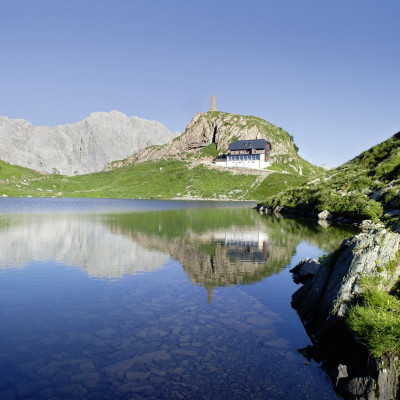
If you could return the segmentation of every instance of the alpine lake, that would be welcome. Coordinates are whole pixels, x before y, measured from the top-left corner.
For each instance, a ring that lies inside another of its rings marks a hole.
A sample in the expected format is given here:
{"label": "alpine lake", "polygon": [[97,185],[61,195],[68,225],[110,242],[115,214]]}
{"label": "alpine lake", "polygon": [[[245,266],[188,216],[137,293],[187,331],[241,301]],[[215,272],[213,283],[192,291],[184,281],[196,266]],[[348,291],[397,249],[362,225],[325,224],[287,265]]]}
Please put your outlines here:
{"label": "alpine lake", "polygon": [[0,400],[31,399],[318,399],[338,399],[322,365],[304,358],[300,351],[311,343],[296,313],[290,306],[291,296],[298,287],[292,280],[289,270],[306,257],[316,258],[337,248],[343,239],[353,236],[355,231],[341,227],[321,226],[316,222],[257,214],[252,203],[218,202],[84,199],[2,198],[0,202]]}

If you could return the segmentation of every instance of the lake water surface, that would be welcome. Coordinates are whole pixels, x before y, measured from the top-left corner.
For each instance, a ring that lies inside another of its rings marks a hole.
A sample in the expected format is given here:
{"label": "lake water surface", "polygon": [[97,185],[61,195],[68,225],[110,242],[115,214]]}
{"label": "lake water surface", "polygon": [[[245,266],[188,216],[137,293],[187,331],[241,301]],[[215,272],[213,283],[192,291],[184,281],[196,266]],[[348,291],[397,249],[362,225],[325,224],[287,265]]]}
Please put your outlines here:
{"label": "lake water surface", "polygon": [[20,199],[0,198],[0,399],[296,399],[337,399],[324,370],[314,362],[309,363],[298,351],[311,343],[295,311],[290,307],[291,295],[297,289],[288,270],[303,258],[318,256],[335,249],[344,238],[352,236],[355,232],[335,227],[324,228],[315,223],[259,215],[248,203],[227,203],[167,201],[60,199]]}

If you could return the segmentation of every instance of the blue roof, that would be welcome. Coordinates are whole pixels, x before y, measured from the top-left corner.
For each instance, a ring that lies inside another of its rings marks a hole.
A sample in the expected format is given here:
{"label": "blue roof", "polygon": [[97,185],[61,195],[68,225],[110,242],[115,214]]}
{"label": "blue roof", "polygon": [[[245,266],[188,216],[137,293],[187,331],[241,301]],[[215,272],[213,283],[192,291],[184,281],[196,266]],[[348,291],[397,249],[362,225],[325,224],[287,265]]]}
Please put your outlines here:
{"label": "blue roof", "polygon": [[232,151],[238,150],[257,149],[265,149],[268,142],[264,139],[255,139],[253,140],[241,140],[233,142],[229,144],[228,149]]}

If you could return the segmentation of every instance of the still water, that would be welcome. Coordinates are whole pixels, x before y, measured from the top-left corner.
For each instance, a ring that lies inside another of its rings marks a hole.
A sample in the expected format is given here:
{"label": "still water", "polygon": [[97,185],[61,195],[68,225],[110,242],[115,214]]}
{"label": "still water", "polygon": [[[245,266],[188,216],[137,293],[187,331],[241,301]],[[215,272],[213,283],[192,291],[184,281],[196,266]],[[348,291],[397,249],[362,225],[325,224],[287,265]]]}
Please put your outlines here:
{"label": "still water", "polygon": [[343,239],[355,233],[341,228],[320,226],[315,223],[259,215],[249,204],[227,203],[119,200],[37,199],[8,199],[0,199],[0,399],[321,399],[337,398],[324,370],[315,362],[308,363],[298,351],[311,343],[295,312],[290,306],[291,294],[297,289],[288,271],[302,258],[318,256],[335,249]]}

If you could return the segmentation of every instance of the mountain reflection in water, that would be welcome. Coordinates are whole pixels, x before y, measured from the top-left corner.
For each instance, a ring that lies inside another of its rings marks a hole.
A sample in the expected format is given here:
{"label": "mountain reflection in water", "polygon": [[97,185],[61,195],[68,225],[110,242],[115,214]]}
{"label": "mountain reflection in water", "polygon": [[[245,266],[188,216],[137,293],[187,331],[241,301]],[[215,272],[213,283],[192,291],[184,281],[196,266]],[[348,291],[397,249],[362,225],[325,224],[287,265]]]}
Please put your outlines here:
{"label": "mountain reflection in water", "polygon": [[189,209],[180,211],[172,210],[111,216],[106,219],[112,231],[117,231],[144,247],[166,253],[180,262],[193,283],[206,287],[210,302],[213,288],[258,282],[271,275],[279,272],[289,264],[298,244],[303,241],[316,245],[326,252],[333,251],[343,238],[349,235],[348,231],[334,227],[324,228],[318,225],[292,219],[283,219],[279,220],[274,217],[260,217],[253,209]]}
{"label": "mountain reflection in water", "polygon": [[[290,303],[291,279],[285,269],[303,243],[320,248],[313,253],[333,251],[350,232],[333,227],[324,228],[315,224],[258,215],[254,210],[243,208],[188,209],[95,215],[79,214],[0,214],[0,293],[2,324],[0,342],[3,350],[0,362],[0,398],[71,399],[177,399],[181,398],[256,399],[306,398],[313,399],[332,399],[336,397],[316,364],[304,366],[305,359],[295,350],[310,343]],[[286,299],[272,302],[246,287],[273,294],[278,281]]]}
{"label": "mountain reflection in water", "polygon": [[153,270],[159,268],[168,260],[168,256],[161,251],[149,250],[121,234],[111,232],[107,225],[95,219],[85,218],[81,216],[61,215],[54,216],[40,215],[25,215],[20,217],[8,216],[9,227],[0,231],[0,268],[11,266],[25,266],[34,261],[43,261],[50,260],[68,265],[80,267],[90,276],[95,277],[117,278],[124,274],[134,274],[138,272]]}
{"label": "mountain reflection in water", "polygon": [[[346,234],[342,230],[332,227],[326,228],[289,219],[261,218],[251,209],[197,209],[158,211],[95,216],[62,214],[58,215],[3,215],[0,220],[0,268],[24,266],[34,261],[52,260],[57,262],[82,268],[89,276],[114,279],[126,274],[132,274],[159,269],[171,257],[179,261],[192,282],[210,288],[256,282],[276,273],[289,264],[298,243],[305,240],[329,253]],[[319,230],[324,236],[319,238]]]}

